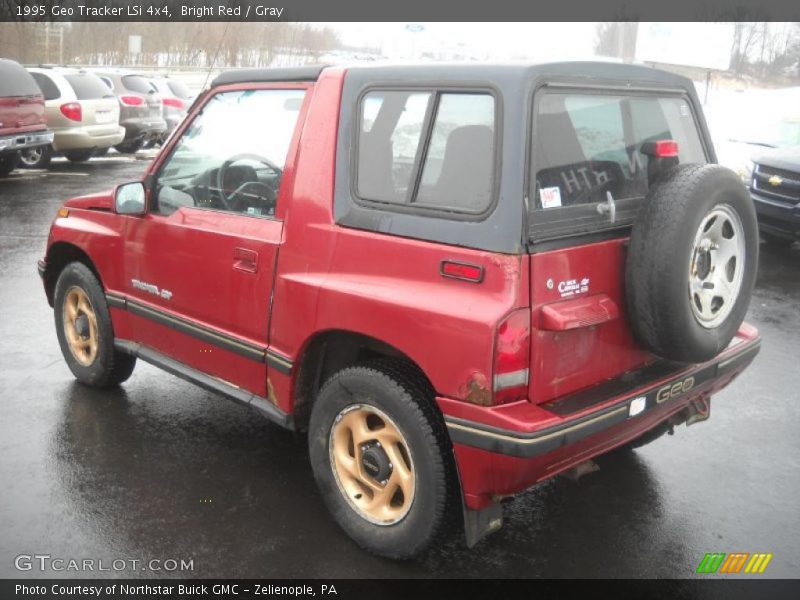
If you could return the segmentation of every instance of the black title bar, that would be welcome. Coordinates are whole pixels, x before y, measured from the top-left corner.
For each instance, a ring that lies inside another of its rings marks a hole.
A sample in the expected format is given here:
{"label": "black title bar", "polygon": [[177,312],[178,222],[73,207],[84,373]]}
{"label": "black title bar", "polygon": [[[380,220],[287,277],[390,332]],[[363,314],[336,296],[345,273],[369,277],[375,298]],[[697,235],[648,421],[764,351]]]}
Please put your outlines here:
{"label": "black title bar", "polygon": [[554,2],[523,0],[493,0],[466,2],[459,0],[403,0],[399,2],[379,2],[375,0],[0,0],[0,21],[46,22],[87,21],[183,22],[196,21],[246,21],[259,22],[292,21],[296,22],[395,21],[447,22],[452,21],[680,21],[800,21],[800,2],[792,0],[559,0]]}

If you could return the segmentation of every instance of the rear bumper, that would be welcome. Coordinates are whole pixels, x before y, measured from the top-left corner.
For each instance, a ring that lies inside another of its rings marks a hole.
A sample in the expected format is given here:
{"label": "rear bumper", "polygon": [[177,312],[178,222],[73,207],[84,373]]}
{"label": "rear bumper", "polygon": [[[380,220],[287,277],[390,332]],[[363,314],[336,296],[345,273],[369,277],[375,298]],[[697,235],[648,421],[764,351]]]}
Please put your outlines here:
{"label": "rear bumper", "polygon": [[[712,361],[691,367],[660,364],[645,368],[626,385],[624,380],[613,380],[592,390],[578,393],[538,406],[523,402],[488,408],[473,406],[454,400],[438,398],[455,451],[466,504],[470,509],[481,509],[493,503],[500,497],[518,493],[541,481],[638,437],[684,410],[698,398],[707,398],[724,387],[752,361],[760,349],[760,342],[754,329],[744,325],[733,344]],[[643,410],[632,415],[631,406],[635,402]]]}
{"label": "rear bumper", "polygon": [[759,228],[763,231],[791,239],[800,239],[800,202],[796,203],[788,199],[784,201],[770,198],[755,191],[751,190],[751,197],[754,203],[759,223]]}
{"label": "rear bumper", "polygon": [[125,131],[124,127],[116,126],[110,127],[103,125],[97,126],[70,128],[56,131],[53,146],[54,150],[59,151],[80,150],[98,148],[108,148],[119,143],[124,139]]}
{"label": "rear bumper", "polygon": [[42,131],[29,132],[13,135],[0,136],[0,152],[13,152],[19,150],[46,145],[52,143],[54,138],[54,133],[49,130],[40,130]]}

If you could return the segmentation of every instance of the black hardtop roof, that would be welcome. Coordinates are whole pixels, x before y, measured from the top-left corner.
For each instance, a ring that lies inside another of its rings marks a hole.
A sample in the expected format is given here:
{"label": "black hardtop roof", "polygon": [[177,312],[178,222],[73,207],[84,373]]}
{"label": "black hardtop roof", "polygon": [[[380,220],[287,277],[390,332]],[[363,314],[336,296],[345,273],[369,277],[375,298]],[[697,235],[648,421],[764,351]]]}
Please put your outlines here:
{"label": "black hardtop roof", "polygon": [[325,65],[316,65],[315,66],[266,68],[252,68],[235,70],[223,72],[213,80],[211,86],[215,87],[225,85],[244,83],[273,82],[312,82],[317,80]]}
{"label": "black hardtop roof", "polygon": [[[593,79],[607,83],[610,79],[623,86],[640,87],[650,84],[660,87],[688,88],[693,85],[689,78],[642,65],[599,61],[572,61],[541,63],[419,63],[415,64],[361,63],[342,65],[348,72],[358,73],[359,79],[370,78],[376,81],[410,81],[431,80],[476,82],[480,81],[497,82],[529,81],[536,77],[574,79],[590,85]],[[231,84],[265,82],[312,82],[317,80],[328,64],[286,68],[256,68],[225,71],[212,81],[212,87]]]}

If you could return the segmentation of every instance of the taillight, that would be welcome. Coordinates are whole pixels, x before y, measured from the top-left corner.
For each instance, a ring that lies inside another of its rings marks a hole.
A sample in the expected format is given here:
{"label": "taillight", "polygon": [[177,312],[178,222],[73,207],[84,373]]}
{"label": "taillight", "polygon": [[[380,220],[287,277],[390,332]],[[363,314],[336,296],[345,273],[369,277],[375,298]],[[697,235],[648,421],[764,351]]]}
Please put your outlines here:
{"label": "taillight", "polygon": [[527,398],[528,389],[530,346],[530,308],[514,310],[501,322],[497,329],[495,343],[493,381],[494,400],[495,404],[502,404]]}
{"label": "taillight", "polygon": [[164,98],[163,103],[164,105],[179,109],[184,109],[184,102],[177,98]]}
{"label": "taillight", "polygon": [[69,103],[63,104],[60,106],[60,110],[64,116],[71,120],[80,122],[82,119],[82,108],[80,104],[76,102],[71,102]]}
{"label": "taillight", "polygon": [[641,153],[657,158],[673,158],[679,156],[679,150],[677,141],[668,139],[642,143]]}
{"label": "taillight", "polygon": [[125,96],[120,96],[120,102],[127,106],[142,106],[145,102],[143,98],[139,96],[123,95]]}

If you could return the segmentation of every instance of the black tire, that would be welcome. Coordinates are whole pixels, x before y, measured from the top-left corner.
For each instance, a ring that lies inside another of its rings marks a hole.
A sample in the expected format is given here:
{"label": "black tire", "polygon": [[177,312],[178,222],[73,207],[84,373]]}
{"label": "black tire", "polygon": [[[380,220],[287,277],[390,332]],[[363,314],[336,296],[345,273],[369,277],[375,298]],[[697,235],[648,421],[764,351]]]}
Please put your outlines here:
{"label": "black tire", "polygon": [[777,235],[762,231],[760,233],[762,239],[771,246],[777,247],[786,248],[790,247],[795,241],[792,239]]}
{"label": "black tire", "polygon": [[127,154],[134,154],[142,148],[144,144],[144,140],[141,139],[122,143],[113,147],[120,153]]}
{"label": "black tire", "polygon": [[[117,351],[114,347],[114,334],[111,319],[103,290],[98,280],[87,266],[77,261],[67,265],[60,274],[55,287],[54,307],[56,330],[61,350],[67,364],[77,380],[86,385],[96,388],[113,387],[127,380],[133,372],[136,362],[136,357]],[[81,364],[73,353],[67,340],[64,322],[64,305],[67,293],[74,288],[83,291],[88,298],[95,315],[97,326],[97,350],[93,362],[88,365]]]}
{"label": "black tire", "polygon": [[[418,555],[435,541],[450,533],[454,514],[459,514],[457,478],[452,450],[442,418],[433,405],[433,392],[427,383],[405,364],[382,361],[343,369],[328,380],[320,391],[313,408],[309,426],[309,452],[315,479],[327,507],[340,527],[363,548],[374,554],[394,559],[406,559]],[[407,513],[400,521],[389,525],[373,523],[361,516],[346,498],[337,481],[330,455],[331,432],[337,417],[345,408],[355,404],[377,408],[394,421],[407,443],[415,475],[415,493]]]}
{"label": "black tire", "polygon": [[[674,361],[698,363],[711,359],[729,344],[743,320],[749,304],[757,270],[759,241],[755,211],[747,191],[735,173],[718,165],[687,164],[671,169],[654,184],[633,228],[629,244],[626,268],[626,288],[627,312],[633,332],[643,346],[657,355]],[[743,263],[734,262],[734,269],[741,269],[739,290],[726,309],[727,315],[712,327],[713,320],[704,327],[695,313],[689,291],[689,273],[695,254],[695,238],[704,219],[721,206],[739,218],[743,246]]]}
{"label": "black tire", "polygon": [[65,151],[64,156],[71,162],[75,163],[79,163],[87,161],[95,155],[95,151],[92,149],[87,150],[79,150]]}
{"label": "black tire", "polygon": [[12,153],[0,154],[0,177],[7,177],[19,164],[19,152],[14,152]]}
{"label": "black tire", "polygon": [[20,168],[45,169],[50,165],[53,153],[51,145],[47,145],[20,151]]}

